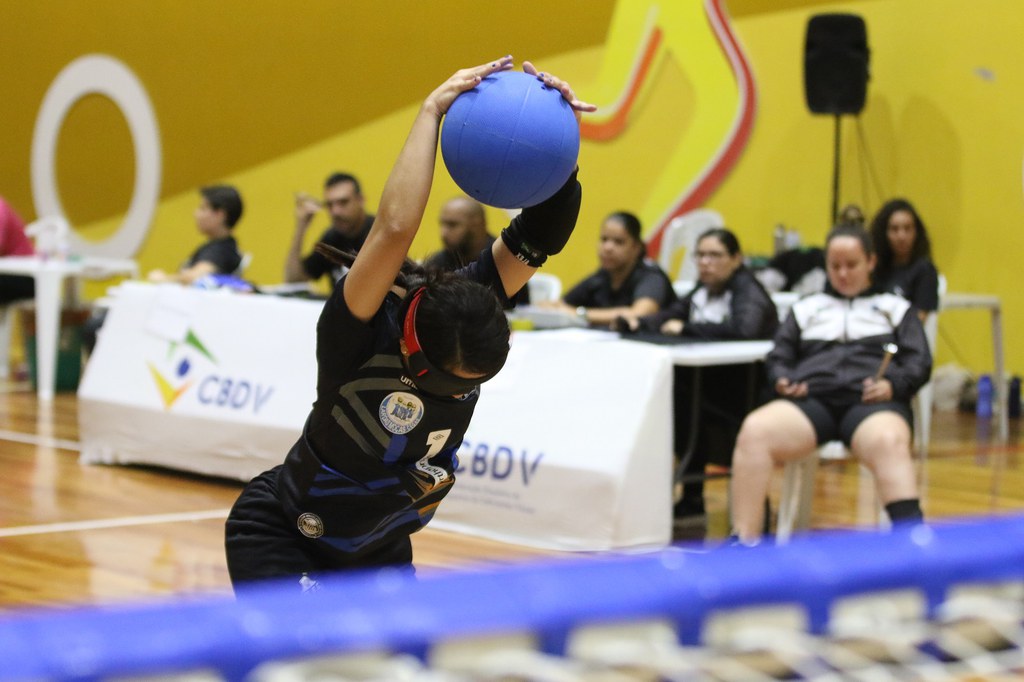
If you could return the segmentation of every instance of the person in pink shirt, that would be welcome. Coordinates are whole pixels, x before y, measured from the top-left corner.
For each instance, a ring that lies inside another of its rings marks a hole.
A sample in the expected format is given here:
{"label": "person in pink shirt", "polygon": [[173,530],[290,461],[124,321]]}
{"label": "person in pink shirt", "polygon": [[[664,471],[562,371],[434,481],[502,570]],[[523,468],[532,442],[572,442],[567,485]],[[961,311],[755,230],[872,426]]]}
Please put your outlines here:
{"label": "person in pink shirt", "polygon": [[[32,255],[34,251],[33,242],[25,235],[25,224],[15,211],[4,199],[0,196],[0,256],[13,256]],[[18,300],[34,298],[34,281],[32,277],[17,275],[0,274],[0,305],[5,304]]]}

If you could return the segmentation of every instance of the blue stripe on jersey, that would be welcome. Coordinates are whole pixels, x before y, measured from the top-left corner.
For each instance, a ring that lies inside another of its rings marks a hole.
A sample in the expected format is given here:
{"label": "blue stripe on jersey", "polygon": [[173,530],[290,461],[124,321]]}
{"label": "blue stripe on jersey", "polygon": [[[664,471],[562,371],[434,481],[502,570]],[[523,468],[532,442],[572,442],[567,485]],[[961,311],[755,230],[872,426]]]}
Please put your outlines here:
{"label": "blue stripe on jersey", "polygon": [[384,477],[361,483],[321,463],[319,470],[315,476],[309,493],[319,496],[334,494],[343,494],[350,492],[363,495],[365,491],[374,491],[401,483],[401,478],[393,476]]}
{"label": "blue stripe on jersey", "polygon": [[373,530],[363,535],[346,538],[331,537],[327,535],[322,536],[318,540],[340,551],[347,552],[357,551],[367,545],[384,537],[394,529],[412,523],[421,524],[418,511],[412,508],[408,508],[383,518]]}
{"label": "blue stripe on jersey", "polygon": [[406,447],[408,441],[408,437],[404,435],[393,435],[389,444],[382,456],[382,461],[386,464],[394,464],[399,460]]}
{"label": "blue stripe on jersey", "polygon": [[367,489],[357,486],[348,486],[350,487],[329,489],[321,488],[310,488],[306,495],[311,498],[324,498],[336,496],[375,496],[379,493],[374,490]]}

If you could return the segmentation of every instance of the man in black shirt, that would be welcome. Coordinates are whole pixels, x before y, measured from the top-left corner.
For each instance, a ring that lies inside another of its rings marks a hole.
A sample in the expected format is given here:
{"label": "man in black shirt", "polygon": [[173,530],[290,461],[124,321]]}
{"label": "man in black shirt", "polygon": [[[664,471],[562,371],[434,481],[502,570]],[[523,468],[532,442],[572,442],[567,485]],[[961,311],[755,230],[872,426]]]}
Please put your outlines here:
{"label": "man in black shirt", "polygon": [[[459,196],[448,200],[442,208],[439,217],[440,235],[444,248],[429,256],[424,262],[426,270],[456,271],[478,258],[482,250],[491,248],[496,237],[488,232],[484,206],[473,199],[465,196]],[[517,305],[529,304],[529,287],[524,287],[513,298]]]}
{"label": "man in black shirt", "polygon": [[439,219],[440,235],[443,245],[443,249],[431,255],[424,263],[426,268],[448,271],[454,271],[475,260],[481,251],[491,245],[496,238],[487,231],[485,210],[483,206],[469,197],[460,196],[448,200],[441,209]]}
{"label": "man in black shirt", "polygon": [[337,172],[326,178],[322,203],[309,195],[301,193],[296,196],[296,223],[294,236],[285,261],[285,282],[296,282],[316,280],[327,274],[331,275],[332,283],[340,277],[341,271],[337,266],[316,252],[311,252],[303,258],[301,254],[305,236],[315,214],[322,208],[326,209],[331,219],[331,226],[324,231],[319,240],[343,251],[359,252],[375,217],[366,213],[359,180],[350,174]]}

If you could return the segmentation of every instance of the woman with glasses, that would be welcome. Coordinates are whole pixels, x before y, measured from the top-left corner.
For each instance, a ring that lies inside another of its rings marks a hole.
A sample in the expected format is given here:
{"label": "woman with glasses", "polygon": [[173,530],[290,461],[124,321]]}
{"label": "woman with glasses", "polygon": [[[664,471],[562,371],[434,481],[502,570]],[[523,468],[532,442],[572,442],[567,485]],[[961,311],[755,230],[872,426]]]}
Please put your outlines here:
{"label": "woman with glasses", "polygon": [[743,263],[743,256],[737,237],[727,228],[711,228],[700,235],[693,255],[698,264],[698,281],[693,290],[663,310],[644,317],[625,315],[618,326],[636,331],[655,331],[668,335],[680,335],[709,340],[769,339],[778,325],[777,312],[768,293]]}
{"label": "woman with glasses", "polygon": [[[622,331],[643,331],[708,340],[738,340],[771,339],[779,324],[777,311],[768,293],[743,263],[743,255],[737,237],[727,228],[712,228],[699,235],[694,253],[698,267],[698,282],[692,291],[660,312],[643,317],[622,316],[615,326]],[[756,393],[762,372],[755,368],[754,383],[751,387],[751,367],[739,365],[703,368],[701,377],[700,416],[695,448],[683,473],[684,484],[681,498],[673,510],[678,527],[704,520],[703,483],[705,468],[709,461],[720,466],[728,466],[740,424],[751,407],[751,389]],[[691,429],[693,372],[692,368],[677,367],[674,388],[676,452],[682,454]]]}
{"label": "woman with glasses", "polygon": [[641,224],[636,215],[623,211],[610,214],[604,221],[600,233],[598,249],[600,268],[575,286],[560,301],[545,305],[576,315],[588,325],[608,327],[620,316],[638,317],[654,313],[676,300],[671,281],[657,264],[645,258],[646,248],[641,236]]}

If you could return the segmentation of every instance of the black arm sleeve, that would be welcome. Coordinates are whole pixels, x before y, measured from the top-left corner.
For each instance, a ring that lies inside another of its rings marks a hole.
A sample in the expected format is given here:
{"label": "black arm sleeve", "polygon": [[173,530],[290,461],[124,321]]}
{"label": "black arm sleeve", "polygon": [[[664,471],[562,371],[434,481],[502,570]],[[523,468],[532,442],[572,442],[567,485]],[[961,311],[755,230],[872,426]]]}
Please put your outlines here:
{"label": "black arm sleeve", "polygon": [[581,202],[582,190],[577,178],[578,170],[573,172],[564,185],[551,197],[535,206],[524,208],[501,233],[501,238],[516,257],[534,267],[539,267],[548,256],[557,254],[564,248],[576,224]]}

